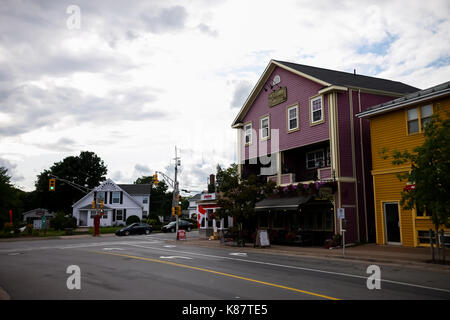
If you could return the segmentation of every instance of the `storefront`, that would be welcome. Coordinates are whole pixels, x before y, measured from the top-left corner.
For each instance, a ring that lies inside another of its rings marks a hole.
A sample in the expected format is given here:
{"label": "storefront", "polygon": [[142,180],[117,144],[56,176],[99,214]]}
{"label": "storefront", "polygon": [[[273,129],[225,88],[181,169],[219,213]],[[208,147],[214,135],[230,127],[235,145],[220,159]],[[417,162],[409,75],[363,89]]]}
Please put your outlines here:
{"label": "storefront", "polygon": [[334,209],[332,201],[319,199],[313,196],[296,196],[294,197],[268,198],[257,203],[255,207],[257,214],[257,228],[268,230],[271,243],[322,246],[327,239],[332,239],[334,232]]}

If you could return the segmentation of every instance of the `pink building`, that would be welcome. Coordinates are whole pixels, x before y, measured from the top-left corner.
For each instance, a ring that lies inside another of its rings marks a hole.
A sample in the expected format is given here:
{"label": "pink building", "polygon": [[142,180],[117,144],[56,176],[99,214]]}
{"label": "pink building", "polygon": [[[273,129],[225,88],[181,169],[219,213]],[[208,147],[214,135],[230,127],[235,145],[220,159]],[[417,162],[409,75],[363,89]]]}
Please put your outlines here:
{"label": "pink building", "polygon": [[336,186],[328,197],[317,197],[297,199],[267,199],[255,208],[260,214],[259,227],[304,232],[304,238],[310,237],[312,243],[317,244],[341,231],[341,225],[337,215],[337,208],[344,208],[347,228],[346,238],[350,241],[374,241],[375,237],[372,182],[371,175],[371,158],[369,122],[354,116],[371,106],[397,98],[419,89],[399,82],[275,60],[271,60],[233,122],[232,126],[238,132],[238,156],[240,176],[244,178],[253,174],[275,181],[278,185],[284,186],[315,183],[317,187],[326,182],[332,182]]}

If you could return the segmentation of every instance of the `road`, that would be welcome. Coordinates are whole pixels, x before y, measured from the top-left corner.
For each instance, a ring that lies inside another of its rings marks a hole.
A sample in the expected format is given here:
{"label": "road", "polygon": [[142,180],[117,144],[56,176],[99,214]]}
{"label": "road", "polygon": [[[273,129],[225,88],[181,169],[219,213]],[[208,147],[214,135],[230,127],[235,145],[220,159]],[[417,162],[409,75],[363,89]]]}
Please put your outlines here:
{"label": "road", "polygon": [[[381,288],[369,290],[367,286],[367,269],[370,263],[351,261],[269,254],[239,252],[239,248],[232,250],[198,247],[166,241],[175,238],[174,234],[153,234],[148,236],[110,237],[4,242],[0,242],[0,286],[14,299],[71,299],[105,299],[214,300],[297,300],[310,299],[315,300],[354,299],[375,300],[412,299],[416,300],[437,299],[450,300],[450,273],[446,271],[432,270],[383,264],[379,264],[381,272]],[[69,290],[67,284],[70,273],[66,273],[68,266],[77,265],[80,271],[80,289]],[[198,232],[188,232],[188,237],[198,237]]]}

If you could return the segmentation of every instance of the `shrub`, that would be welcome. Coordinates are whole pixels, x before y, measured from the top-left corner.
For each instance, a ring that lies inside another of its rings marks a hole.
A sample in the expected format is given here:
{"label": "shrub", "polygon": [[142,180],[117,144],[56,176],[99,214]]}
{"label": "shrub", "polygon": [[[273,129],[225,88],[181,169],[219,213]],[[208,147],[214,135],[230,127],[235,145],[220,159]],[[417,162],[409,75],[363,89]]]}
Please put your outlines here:
{"label": "shrub", "polygon": [[28,224],[27,223],[26,228],[24,233],[30,235],[32,235],[33,230],[33,226],[32,224]]}
{"label": "shrub", "polygon": [[37,236],[38,238],[39,234],[39,230],[37,229],[33,229],[32,232],[32,236]]}
{"label": "shrub", "polygon": [[3,229],[4,233],[8,233],[8,234],[12,232],[10,231],[14,231],[14,225],[12,223],[6,222],[5,221]]}
{"label": "shrub", "polygon": [[62,212],[58,212],[55,216],[51,221],[51,226],[56,230],[63,230],[67,228],[76,228],[77,224],[76,225],[77,222],[75,217],[67,216]]}
{"label": "shrub", "polygon": [[126,225],[129,225],[133,223],[139,223],[140,221],[139,217],[135,215],[133,215],[129,216],[126,220]]}

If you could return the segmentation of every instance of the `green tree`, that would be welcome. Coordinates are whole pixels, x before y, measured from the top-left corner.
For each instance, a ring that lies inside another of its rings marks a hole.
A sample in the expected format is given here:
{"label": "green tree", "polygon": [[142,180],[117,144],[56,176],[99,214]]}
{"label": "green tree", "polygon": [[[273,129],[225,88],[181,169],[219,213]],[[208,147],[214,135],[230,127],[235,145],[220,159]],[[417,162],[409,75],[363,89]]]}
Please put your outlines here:
{"label": "green tree", "polygon": [[13,221],[16,225],[21,219],[18,212],[22,212],[22,204],[20,200],[20,196],[24,192],[16,188],[12,185],[10,180],[11,178],[8,174],[7,169],[3,167],[0,167],[0,228],[3,228],[5,222],[10,222],[9,210],[12,210],[13,214]]}
{"label": "green tree", "polygon": [[221,208],[216,211],[218,217],[232,216],[235,220],[239,227],[240,238],[242,239],[242,232],[246,224],[249,224],[251,220],[255,218],[255,213],[254,209],[257,202],[262,200],[272,193],[275,187],[275,183],[271,181],[267,182],[264,177],[252,175],[247,178],[240,181],[236,164],[232,164],[230,167],[224,170],[218,165],[216,178],[217,182],[217,189],[220,195],[218,199],[218,206]]}
{"label": "green tree", "polygon": [[156,187],[153,183],[153,176],[144,176],[137,179],[133,184],[152,184],[150,195],[150,207],[149,218],[152,219],[157,220],[159,216],[168,216],[171,214],[172,200],[172,192],[168,192],[168,187],[166,183],[162,180],[157,183]]}
{"label": "green tree", "polygon": [[48,170],[45,170],[39,175],[35,184],[36,190],[36,203],[38,207],[46,208],[50,211],[62,211],[69,215],[72,211],[71,205],[86,194],[62,181],[56,181],[56,186],[55,191],[49,191],[49,180],[53,174],[58,177],[72,182],[82,186],[86,186],[91,189],[97,186],[106,179],[107,168],[102,159],[93,152],[84,151],[78,156],[70,156],[65,158],[61,161],[53,164]]}
{"label": "green tree", "polygon": [[418,211],[431,213],[431,220],[435,227],[435,234],[437,235],[439,228],[445,225],[449,226],[450,210],[450,199],[449,195],[450,185],[450,114],[447,113],[447,117],[443,119],[435,114],[432,121],[427,124],[424,130],[425,141],[423,145],[415,148],[412,153],[407,150],[402,152],[395,150],[392,155],[393,159],[392,163],[396,165],[411,163],[411,171],[407,173],[398,175],[399,179],[408,181],[415,184],[415,188],[411,190],[402,192],[402,197],[401,204],[404,209],[410,210],[415,208]]}

